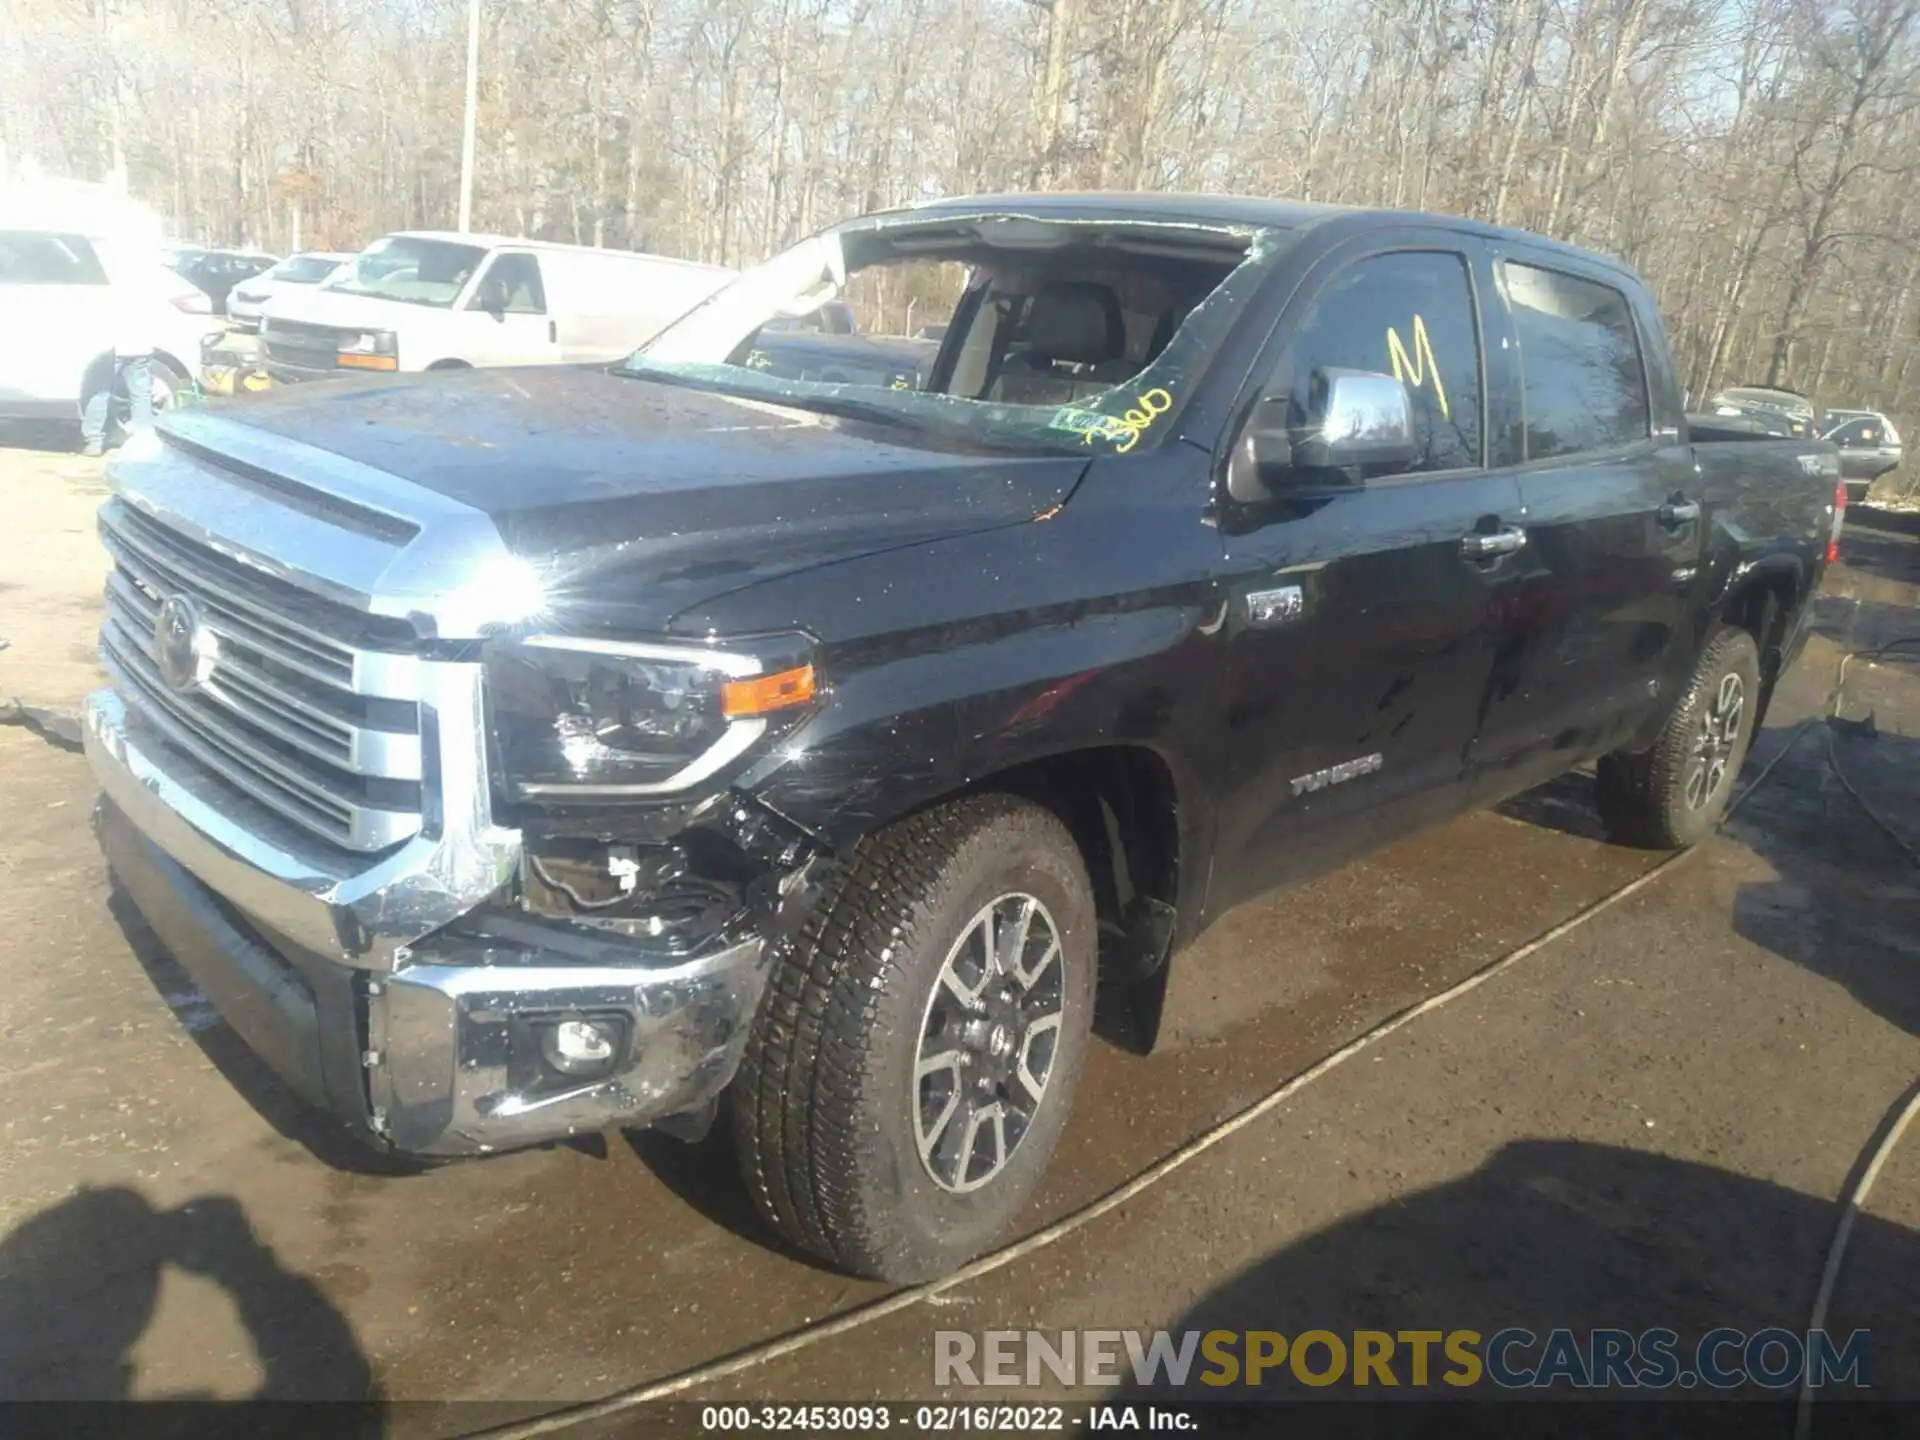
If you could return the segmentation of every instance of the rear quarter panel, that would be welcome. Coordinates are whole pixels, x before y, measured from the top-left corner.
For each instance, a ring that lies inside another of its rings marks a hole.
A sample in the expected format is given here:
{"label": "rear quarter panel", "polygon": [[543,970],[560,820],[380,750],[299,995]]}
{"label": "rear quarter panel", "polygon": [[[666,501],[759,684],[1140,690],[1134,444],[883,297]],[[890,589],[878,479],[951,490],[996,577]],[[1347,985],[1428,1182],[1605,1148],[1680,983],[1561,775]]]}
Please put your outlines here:
{"label": "rear quarter panel", "polygon": [[1696,577],[1693,644],[1680,656],[1688,673],[1709,631],[1727,615],[1741,613],[1752,587],[1764,585],[1781,596],[1780,624],[1788,627],[1813,594],[1823,576],[1835,519],[1834,498],[1839,476],[1838,450],[1824,441],[1759,440],[1700,442],[1692,446],[1697,470],[1693,497],[1701,503],[1708,531],[1700,576]]}

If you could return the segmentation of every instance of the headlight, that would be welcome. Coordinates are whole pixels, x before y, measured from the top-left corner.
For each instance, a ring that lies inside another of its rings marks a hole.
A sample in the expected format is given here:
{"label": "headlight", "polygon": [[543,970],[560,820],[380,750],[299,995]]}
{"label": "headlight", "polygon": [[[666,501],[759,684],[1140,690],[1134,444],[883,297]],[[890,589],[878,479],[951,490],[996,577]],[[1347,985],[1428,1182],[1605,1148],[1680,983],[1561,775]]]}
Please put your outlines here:
{"label": "headlight", "polygon": [[353,336],[342,335],[337,348],[341,354],[382,355],[396,354],[395,333],[390,331],[369,331]]}
{"label": "headlight", "polygon": [[336,365],[343,368],[384,371],[397,371],[397,351],[395,333],[388,331],[370,331],[351,336],[343,335],[337,345]]}
{"label": "headlight", "polygon": [[815,699],[817,682],[809,644],[803,637],[784,636],[718,649],[536,635],[489,645],[486,676],[490,726],[508,794],[521,799],[613,798],[673,795],[719,772],[771,733],[795,725]]}

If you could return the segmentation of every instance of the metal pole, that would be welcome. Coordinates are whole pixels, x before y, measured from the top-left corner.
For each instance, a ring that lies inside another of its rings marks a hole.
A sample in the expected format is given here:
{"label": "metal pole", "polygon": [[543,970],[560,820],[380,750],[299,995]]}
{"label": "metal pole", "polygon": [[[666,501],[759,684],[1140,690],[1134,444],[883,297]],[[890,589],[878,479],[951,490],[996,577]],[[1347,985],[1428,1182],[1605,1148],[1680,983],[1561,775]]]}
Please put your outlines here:
{"label": "metal pole", "polygon": [[470,231],[477,110],[477,76],[479,45],[479,0],[469,0],[464,129],[462,142],[461,185],[458,230],[463,233]]}

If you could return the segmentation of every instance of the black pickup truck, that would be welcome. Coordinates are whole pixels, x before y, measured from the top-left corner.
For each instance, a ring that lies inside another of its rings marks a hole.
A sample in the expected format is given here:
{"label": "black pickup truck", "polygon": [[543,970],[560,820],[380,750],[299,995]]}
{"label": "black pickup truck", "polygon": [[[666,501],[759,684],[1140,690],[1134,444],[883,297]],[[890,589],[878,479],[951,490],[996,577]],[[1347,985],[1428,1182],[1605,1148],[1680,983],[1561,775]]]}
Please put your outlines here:
{"label": "black pickup truck", "polygon": [[[117,880],[231,1024],[293,1088],[374,1145],[422,1158],[483,1153],[623,1124],[701,1134],[724,1095],[748,1187],[792,1242],[850,1270],[904,1280],[938,1273],[992,1244],[1028,1198],[1061,1133],[1090,1041],[1097,983],[1149,1038],[1173,955],[1233,904],[1594,760],[1600,814],[1622,842],[1677,847],[1704,837],[1722,813],[1773,681],[1794,654],[1840,523],[1835,451],[1820,441],[1690,437],[1662,329],[1641,281],[1619,263],[1527,235],[1451,219],[1243,199],[1060,195],[941,202],[852,221],[752,269],[619,365],[339,381],[173,415],[114,464],[100,531],[113,560],[101,649],[113,686],[90,699],[85,738],[104,791],[98,823]],[[937,357],[919,389],[800,380],[748,366],[758,334],[888,272],[930,264],[965,267]]]}

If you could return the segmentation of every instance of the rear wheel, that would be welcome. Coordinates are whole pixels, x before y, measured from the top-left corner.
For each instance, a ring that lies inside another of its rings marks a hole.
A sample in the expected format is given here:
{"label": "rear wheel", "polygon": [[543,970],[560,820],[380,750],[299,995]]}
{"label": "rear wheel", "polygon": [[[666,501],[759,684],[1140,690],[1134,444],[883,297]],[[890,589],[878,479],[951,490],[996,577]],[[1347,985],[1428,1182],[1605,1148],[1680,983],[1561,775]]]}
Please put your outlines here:
{"label": "rear wheel", "polygon": [[1596,797],[1606,831],[1617,841],[1651,848],[1674,849],[1692,845],[1712,833],[1727,809],[1735,780],[1748,754],[1762,699],[1759,655],[1753,637],[1743,630],[1723,629],[1710,640],[1656,743],[1646,751],[1603,756],[1596,770]]}
{"label": "rear wheel", "polygon": [[792,951],[778,962],[731,1096],[736,1143],[745,1179],[765,1217],[799,1248],[856,1273],[907,1283],[944,1274],[990,1246],[1031,1196],[1061,1133],[1089,1042],[1094,1004],[1095,916],[1090,884],[1072,835],[1050,811],[1014,796],[969,797],[904,820],[861,843],[836,891],[809,921]]}

